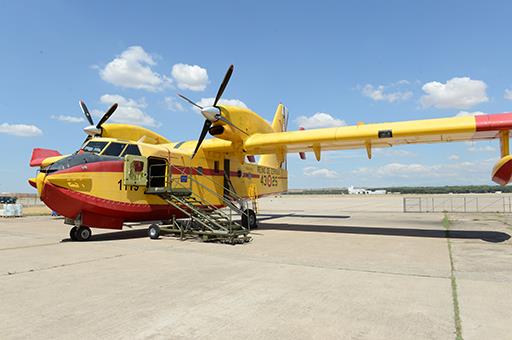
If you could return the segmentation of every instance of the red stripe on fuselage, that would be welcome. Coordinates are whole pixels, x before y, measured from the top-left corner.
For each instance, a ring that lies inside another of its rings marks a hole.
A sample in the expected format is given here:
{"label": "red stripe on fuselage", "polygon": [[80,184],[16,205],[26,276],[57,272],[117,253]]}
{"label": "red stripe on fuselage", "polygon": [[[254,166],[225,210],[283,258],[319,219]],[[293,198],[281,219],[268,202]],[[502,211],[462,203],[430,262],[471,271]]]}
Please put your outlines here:
{"label": "red stripe on fuselage", "polygon": [[90,163],[85,163],[74,166],[67,169],[59,170],[55,172],[51,173],[52,174],[76,173],[85,172],[123,172],[124,166],[124,161],[120,160],[121,161],[105,161]]}
{"label": "red stripe on fuselage", "polygon": [[[224,171],[219,170],[215,171],[215,169],[205,169],[199,170],[200,167],[195,168],[191,167],[174,166],[172,170],[172,174],[196,175],[217,176],[224,176]],[[260,176],[259,174],[247,173],[242,172],[242,177],[251,178],[259,178]],[[238,177],[238,172],[232,171],[230,173],[230,177]]]}

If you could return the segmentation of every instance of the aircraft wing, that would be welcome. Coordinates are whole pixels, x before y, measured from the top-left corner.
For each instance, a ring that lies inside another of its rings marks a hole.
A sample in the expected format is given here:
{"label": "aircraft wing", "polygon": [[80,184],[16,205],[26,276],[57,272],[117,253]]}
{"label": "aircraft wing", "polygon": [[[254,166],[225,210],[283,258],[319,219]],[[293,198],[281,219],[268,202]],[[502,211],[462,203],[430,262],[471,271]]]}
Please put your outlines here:
{"label": "aircraft wing", "polygon": [[275,153],[276,149],[283,148],[286,152],[313,151],[335,150],[388,147],[403,144],[428,143],[462,141],[499,138],[500,132],[512,129],[512,113],[433,119],[359,125],[296,131],[256,134],[247,138],[244,144],[244,149],[251,154],[260,154]]}
{"label": "aircraft wing", "polygon": [[495,167],[493,171],[493,179],[500,184],[507,184],[512,176],[512,156],[509,156],[509,131],[512,127],[512,113],[483,115],[397,122],[359,125],[296,131],[255,134],[245,139],[244,148],[248,154],[269,154],[279,152],[314,152],[317,159],[320,160],[321,152],[327,150],[365,149],[371,159],[371,149],[404,144],[429,143],[463,141],[501,138],[501,150],[502,158]]}

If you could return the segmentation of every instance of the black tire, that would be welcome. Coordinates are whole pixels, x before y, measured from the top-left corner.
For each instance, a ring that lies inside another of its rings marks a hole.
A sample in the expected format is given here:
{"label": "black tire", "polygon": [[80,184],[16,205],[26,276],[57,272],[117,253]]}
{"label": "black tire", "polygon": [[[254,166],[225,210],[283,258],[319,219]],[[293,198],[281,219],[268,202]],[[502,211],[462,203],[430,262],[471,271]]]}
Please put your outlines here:
{"label": "black tire", "polygon": [[77,235],[76,237],[77,229],[79,229],[75,226],[71,228],[69,234],[71,240],[73,241],[77,241]]}
{"label": "black tire", "polygon": [[246,209],[248,210],[245,210],[242,216],[242,224],[245,228],[250,227],[248,228],[253,229],[257,228],[257,220],[255,212],[251,209]]}
{"label": "black tire", "polygon": [[158,239],[160,235],[160,228],[158,225],[154,224],[153,224],[149,226],[148,231],[148,235],[150,239]]}
{"label": "black tire", "polygon": [[78,228],[75,235],[76,235],[76,239],[79,241],[85,241],[89,240],[92,235],[92,232],[90,228],[86,226],[82,226]]}

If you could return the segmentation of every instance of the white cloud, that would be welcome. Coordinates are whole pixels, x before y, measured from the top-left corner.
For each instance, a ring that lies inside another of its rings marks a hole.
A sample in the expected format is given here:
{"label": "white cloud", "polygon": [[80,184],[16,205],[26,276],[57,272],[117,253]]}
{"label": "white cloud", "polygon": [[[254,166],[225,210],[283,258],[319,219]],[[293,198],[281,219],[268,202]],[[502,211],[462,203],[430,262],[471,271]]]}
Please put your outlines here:
{"label": "white cloud", "polygon": [[82,117],[71,116],[65,115],[52,115],[51,118],[52,119],[64,122],[71,123],[80,123],[85,122],[85,119]]}
{"label": "white cloud", "polygon": [[307,167],[303,169],[303,171],[304,175],[310,177],[331,178],[336,178],[338,177],[338,173],[336,171],[325,168],[309,167]]}
{"label": "white cloud", "polygon": [[479,111],[472,112],[464,111],[459,111],[456,115],[456,117],[472,116],[483,115],[486,113]]}
{"label": "white cloud", "polygon": [[488,101],[486,90],[487,86],[486,83],[480,80],[474,80],[467,77],[455,77],[444,83],[445,84],[435,81],[424,84],[422,88],[426,94],[421,97],[421,103],[423,107],[429,107],[433,106],[437,108],[455,108],[466,109],[478,104]]}
{"label": "white cloud", "polygon": [[313,115],[309,117],[305,116],[299,116],[296,120],[297,125],[306,129],[310,129],[326,127],[333,127],[346,126],[346,121],[335,118],[327,113],[318,112]]}
{"label": "white cloud", "polygon": [[[236,106],[244,108],[248,108],[246,104],[240,100],[238,99],[222,99],[222,98],[219,100],[219,104],[222,104],[232,106]],[[211,98],[202,98],[196,103],[200,106],[205,107],[213,105],[215,98],[209,97]]]}
{"label": "white cloud", "polygon": [[176,81],[178,88],[183,89],[195,91],[203,91],[206,87],[209,82],[208,77],[207,70],[197,65],[189,65],[180,63],[173,65],[172,70],[172,75]]}
{"label": "white cloud", "polygon": [[16,136],[27,137],[37,136],[42,135],[42,130],[35,125],[17,124],[2,123],[0,126],[0,133],[2,133]]}
{"label": "white cloud", "polygon": [[481,161],[452,163],[431,165],[420,164],[418,163],[413,164],[391,163],[374,168],[360,168],[353,171],[353,174],[370,176],[373,178],[406,178],[418,180],[418,179],[431,178],[443,179],[448,177],[454,179],[468,179],[470,175],[474,178],[476,174],[480,179],[484,174],[488,174],[493,163],[497,160],[492,158]]}
{"label": "white cloud", "polygon": [[102,79],[115,85],[128,88],[141,89],[152,91],[160,90],[166,85],[170,84],[170,79],[155,72],[150,67],[157,64],[152,57],[140,46],[131,46],[124,51],[110,62],[99,72]]}
{"label": "white cloud", "polygon": [[388,148],[378,148],[374,149],[374,154],[380,154],[386,156],[390,156],[409,157],[413,157],[417,156],[417,154],[413,152],[407,150]]}
{"label": "white cloud", "polygon": [[[118,95],[106,94],[101,96],[100,101],[105,104],[112,105],[114,102],[119,104],[118,108],[109,120],[109,122],[131,124],[153,127],[159,126],[155,119],[144,112],[143,109],[147,106],[144,99],[138,100],[139,101]],[[98,110],[93,110],[93,115],[100,117],[105,113]]]}
{"label": "white cloud", "polygon": [[412,91],[406,90],[404,91],[396,90],[396,88],[402,85],[407,85],[410,83],[406,80],[400,80],[398,82],[386,85],[380,85],[376,86],[369,84],[364,85],[362,88],[362,93],[363,95],[372,99],[375,101],[386,101],[390,103],[393,103],[410,99],[413,95]]}
{"label": "white cloud", "polygon": [[389,163],[377,169],[377,174],[383,176],[395,175],[402,176],[408,176],[412,175],[413,176],[421,174],[428,174],[431,170],[430,168],[422,164],[411,164],[393,163]]}
{"label": "white cloud", "polygon": [[506,89],[504,93],[504,98],[508,100],[512,100],[512,89]]}
{"label": "white cloud", "polygon": [[468,151],[473,152],[493,152],[497,149],[491,146],[482,146],[478,147],[474,146],[472,146],[468,148]]}
{"label": "white cloud", "polygon": [[171,97],[165,97],[164,100],[164,102],[167,108],[171,111],[183,111],[185,110],[182,104],[183,103],[178,102],[175,98]]}
{"label": "white cloud", "polygon": [[458,160],[460,159],[459,155],[453,154],[454,155],[450,155],[449,158],[448,156],[449,160]]}

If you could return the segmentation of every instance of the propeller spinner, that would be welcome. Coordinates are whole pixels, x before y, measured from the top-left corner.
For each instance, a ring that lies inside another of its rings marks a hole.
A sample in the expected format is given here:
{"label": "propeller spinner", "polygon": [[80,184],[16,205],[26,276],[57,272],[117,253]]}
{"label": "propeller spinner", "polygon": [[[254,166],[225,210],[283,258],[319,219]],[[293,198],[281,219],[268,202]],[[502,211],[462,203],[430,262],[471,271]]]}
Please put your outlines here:
{"label": "propeller spinner", "polygon": [[192,105],[200,109],[201,114],[205,117],[205,121],[202,129],[195,149],[192,155],[192,159],[195,156],[198,150],[211,126],[214,122],[221,121],[231,126],[244,133],[246,133],[240,129],[227,119],[223,117],[220,109],[217,105],[223,93],[226,88],[234,69],[234,65],[230,65],[222,82],[217,92],[214,102],[212,106],[203,107],[186,97],[180,94],[177,95]]}
{"label": "propeller spinner", "polygon": [[115,102],[105,113],[97,124],[95,125],[91,115],[86,105],[83,100],[79,100],[79,104],[86,118],[90,125],[84,128],[84,131],[88,136],[86,140],[90,139],[92,136],[101,135],[102,131],[102,126],[110,117],[114,113],[118,106]]}

